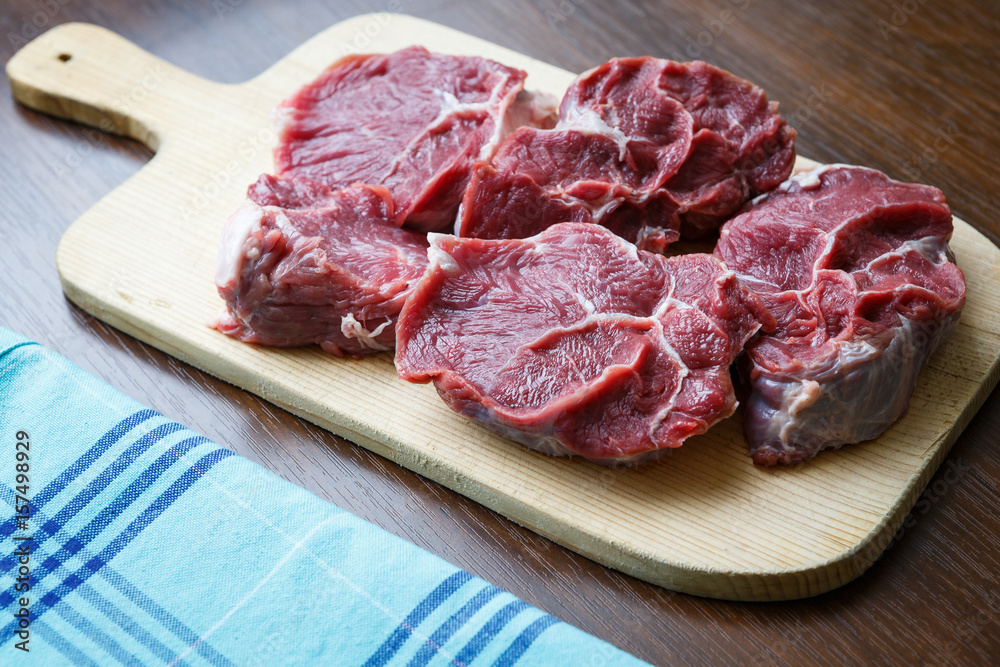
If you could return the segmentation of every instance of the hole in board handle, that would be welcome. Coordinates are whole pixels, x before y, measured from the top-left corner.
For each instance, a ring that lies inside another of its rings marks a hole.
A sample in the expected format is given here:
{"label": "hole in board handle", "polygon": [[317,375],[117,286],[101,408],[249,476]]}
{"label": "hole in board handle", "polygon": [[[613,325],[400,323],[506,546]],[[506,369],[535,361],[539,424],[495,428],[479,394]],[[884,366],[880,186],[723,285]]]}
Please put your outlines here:
{"label": "hole in board handle", "polygon": [[61,53],[58,55],[58,59],[63,62],[67,62],[72,59],[72,55],[67,53]]}

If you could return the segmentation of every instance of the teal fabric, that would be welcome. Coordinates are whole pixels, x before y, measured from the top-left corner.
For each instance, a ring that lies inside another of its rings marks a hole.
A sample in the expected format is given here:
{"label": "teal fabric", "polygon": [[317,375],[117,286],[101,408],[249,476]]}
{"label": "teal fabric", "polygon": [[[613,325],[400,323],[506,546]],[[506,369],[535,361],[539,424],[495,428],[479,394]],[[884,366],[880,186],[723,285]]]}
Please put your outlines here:
{"label": "teal fabric", "polygon": [[51,351],[0,328],[0,538],[4,544],[0,557],[0,664],[385,665],[639,665],[639,660],[522,602],[510,594],[318,498],[132,400]]}

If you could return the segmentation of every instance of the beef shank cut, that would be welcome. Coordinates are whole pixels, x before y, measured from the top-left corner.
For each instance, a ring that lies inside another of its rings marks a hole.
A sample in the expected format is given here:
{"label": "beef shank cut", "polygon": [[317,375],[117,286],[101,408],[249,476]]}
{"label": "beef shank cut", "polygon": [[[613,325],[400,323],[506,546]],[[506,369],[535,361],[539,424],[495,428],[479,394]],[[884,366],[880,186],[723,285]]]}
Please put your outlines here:
{"label": "beef shank cut", "polygon": [[763,300],[777,320],[777,329],[748,343],[746,372],[753,391],[745,409],[745,429],[755,463],[768,465],[806,460],[823,450],[875,438],[906,412],[910,395],[930,355],[955,326],[965,301],[965,283],[947,244],[952,232],[952,218],[941,191],[929,186],[896,182],[872,169],[837,165],[822,167],[792,179],[751,205],[724,226],[715,251]]}
{"label": "beef shank cut", "polygon": [[601,226],[582,223],[559,223],[533,237],[521,240],[466,239],[431,233],[430,267],[408,298],[398,321],[396,366],[401,378],[414,382],[433,381],[442,398],[456,411],[532,448],[551,455],[578,455],[600,463],[641,462],[674,447],[732,413],[736,404],[728,368],[748,338],[764,324],[774,324],[763,305],[716,257],[701,253],[669,258],[640,250]]}
{"label": "beef shank cut", "polygon": [[212,324],[221,331],[247,342],[283,347],[319,344],[325,351],[342,356],[359,356],[395,348],[395,321],[407,295],[427,266],[425,235],[396,227],[392,198],[384,187],[359,185],[335,191],[304,179],[285,180],[265,175],[249,188],[247,201],[226,222],[217,267],[216,284],[227,310]]}
{"label": "beef shank cut", "polygon": [[519,128],[502,144],[493,159],[476,165],[456,226],[457,235],[481,238],[524,238],[561,221],[597,222],[645,249],[659,252],[682,235],[691,239],[708,236],[752,197],[772,189],[787,178],[795,161],[794,133],[759,87],[702,61],[682,63],[645,57],[615,59],[576,78],[560,104],[560,121],[554,129]]}
{"label": "beef shank cut", "polygon": [[525,72],[482,58],[434,54],[421,47],[411,47],[394,53],[346,56],[279,106],[276,115],[280,129],[279,145],[275,153],[277,175],[287,178],[306,178],[336,190],[358,183],[387,187],[394,200],[394,220],[419,231],[439,230],[452,225],[474,162],[489,159],[501,141],[519,125],[552,126],[555,121],[554,98],[524,91]]}

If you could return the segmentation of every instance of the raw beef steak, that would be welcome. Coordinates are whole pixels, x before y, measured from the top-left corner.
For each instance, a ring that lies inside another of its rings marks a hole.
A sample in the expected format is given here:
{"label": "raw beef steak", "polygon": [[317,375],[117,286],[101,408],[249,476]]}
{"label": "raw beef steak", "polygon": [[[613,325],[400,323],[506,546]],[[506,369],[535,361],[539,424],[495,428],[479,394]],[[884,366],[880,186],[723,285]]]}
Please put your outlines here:
{"label": "raw beef steak", "polygon": [[464,198],[456,233],[462,236],[482,238],[521,238],[538,232],[552,224],[569,220],[602,224],[646,250],[661,251],[681,234],[692,239],[709,235],[751,197],[774,188],[790,174],[795,156],[794,133],[759,87],[703,62],[679,63],[646,57],[615,59],[576,78],[561,102],[559,123],[554,130],[519,129],[503,144],[492,161],[477,164]]}
{"label": "raw beef steak", "polygon": [[281,131],[275,161],[278,175],[291,178],[305,177],[336,190],[357,183],[385,186],[391,193],[395,204],[394,221],[420,231],[438,230],[452,224],[475,161],[489,159],[500,142],[519,125],[551,126],[555,123],[554,100],[522,90],[526,73],[482,58],[433,54],[421,47],[412,47],[391,54],[350,56],[342,59],[279,106],[277,115]]}
{"label": "raw beef steak", "polygon": [[227,308],[215,325],[218,330],[248,342],[277,346],[298,346],[316,343],[331,354],[356,356],[393,349],[395,342],[395,320],[410,289],[426,268],[427,240],[422,234],[394,227],[393,199],[384,187],[360,185],[336,191],[302,179],[291,181],[264,175],[248,190],[248,199],[225,225],[215,281]]}
{"label": "raw beef steak", "polygon": [[728,367],[748,339],[763,323],[774,325],[761,303],[717,258],[702,253],[669,258],[643,251],[598,225],[561,222],[534,237],[521,240],[464,239],[432,233],[429,269],[407,300],[398,322],[396,366],[401,378],[414,382],[433,381],[444,400],[455,410],[537,450],[554,455],[579,455],[600,463],[641,462],[700,433],[736,408]]}
{"label": "raw beef steak", "polygon": [[946,338],[958,319],[965,300],[965,279],[953,261],[947,244],[952,232],[952,218],[941,191],[933,187],[895,182],[875,170],[846,166],[825,166],[795,178],[753,204],[723,227],[716,251],[764,301],[779,322],[775,331],[751,341],[747,348],[751,396],[746,407],[745,428],[755,464],[770,465],[809,459],[824,449],[875,438],[905,413],[917,377],[935,348]]}

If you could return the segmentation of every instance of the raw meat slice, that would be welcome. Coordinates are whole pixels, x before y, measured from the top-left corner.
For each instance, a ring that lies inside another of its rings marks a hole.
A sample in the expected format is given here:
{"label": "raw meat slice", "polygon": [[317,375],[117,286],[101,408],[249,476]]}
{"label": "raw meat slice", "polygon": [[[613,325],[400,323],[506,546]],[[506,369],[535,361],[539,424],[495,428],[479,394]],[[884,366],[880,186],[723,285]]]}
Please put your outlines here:
{"label": "raw meat slice", "polygon": [[651,126],[646,99],[663,97],[677,101],[693,119],[693,134],[690,149],[679,169],[662,185],[678,203],[682,222],[681,233],[685,238],[701,238],[713,232],[752,197],[775,188],[790,175],[795,159],[794,140],[795,132],[777,112],[777,103],[769,103],[763,89],[701,60],[683,63],[649,58],[623,58],[613,60],[580,76],[569,88],[560,107],[561,117],[571,123],[581,113],[597,112],[606,122],[620,126],[631,136],[645,135]]}
{"label": "raw meat slice", "polygon": [[833,164],[796,177],[755,202],[723,227],[716,251],[765,302],[778,321],[776,330],[747,344],[747,364],[752,393],[746,407],[745,428],[755,464],[769,465],[806,460],[825,449],[875,438],[905,413],[917,378],[934,349],[948,336],[958,319],[965,301],[965,280],[946,244],[952,233],[952,216],[938,188],[895,182],[876,170]]}
{"label": "raw meat slice", "polygon": [[602,224],[645,249],[661,252],[681,234],[694,239],[711,233],[751,197],[775,187],[789,175],[794,161],[794,133],[758,87],[703,62],[679,63],[645,57],[615,59],[576,78],[560,104],[561,119],[554,130],[520,129],[510,136],[491,161],[477,164],[463,201],[456,229],[459,236],[483,238],[521,238],[538,232],[552,224],[569,220]]}
{"label": "raw meat slice", "polygon": [[723,263],[711,255],[695,254],[668,258],[643,251],[598,225],[560,222],[532,238],[520,240],[483,240],[431,234],[430,267],[408,298],[398,321],[396,366],[401,378],[414,382],[432,381],[451,408],[529,447],[554,455],[579,455],[600,463],[638,462],[653,458],[732,413],[736,405],[728,367],[760,324],[774,325],[759,299],[740,284]]}
{"label": "raw meat slice", "polygon": [[385,186],[395,201],[394,220],[416,230],[433,231],[452,224],[474,162],[490,158],[501,141],[520,124],[551,127],[555,123],[554,100],[545,95],[525,93],[523,86],[526,73],[482,58],[433,54],[421,47],[411,47],[391,54],[350,56],[342,59],[279,106],[277,113],[281,130],[275,161],[278,175],[290,178],[307,178],[336,190],[357,183]]}
{"label": "raw meat slice", "polygon": [[359,185],[337,191],[300,179],[291,181],[264,175],[248,190],[248,198],[227,223],[223,235],[216,277],[217,287],[227,309],[214,325],[218,330],[247,342],[276,346],[298,346],[316,343],[331,354],[357,356],[394,349],[395,321],[406,297],[426,266],[427,240],[422,234],[394,227],[393,199],[384,187]]}

